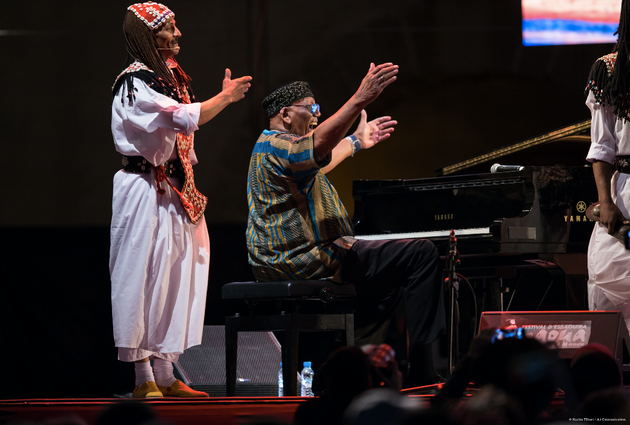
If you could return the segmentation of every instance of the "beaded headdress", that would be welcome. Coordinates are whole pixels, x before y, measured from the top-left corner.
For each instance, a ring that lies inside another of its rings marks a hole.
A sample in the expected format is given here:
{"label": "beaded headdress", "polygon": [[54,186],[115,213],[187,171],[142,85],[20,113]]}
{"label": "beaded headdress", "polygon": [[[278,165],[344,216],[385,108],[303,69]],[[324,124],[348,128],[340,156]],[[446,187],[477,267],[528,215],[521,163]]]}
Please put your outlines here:
{"label": "beaded headdress", "polygon": [[284,107],[291,105],[295,101],[309,97],[314,97],[308,83],[303,81],[296,81],[280,87],[267,96],[263,101],[262,105],[265,109],[267,113],[267,117],[269,118]]}
{"label": "beaded headdress", "polygon": [[136,16],[152,30],[158,27],[167,20],[172,17],[174,17],[174,13],[169,8],[162,4],[153,2],[147,2],[145,3],[137,3],[128,7],[128,10],[133,12]]}

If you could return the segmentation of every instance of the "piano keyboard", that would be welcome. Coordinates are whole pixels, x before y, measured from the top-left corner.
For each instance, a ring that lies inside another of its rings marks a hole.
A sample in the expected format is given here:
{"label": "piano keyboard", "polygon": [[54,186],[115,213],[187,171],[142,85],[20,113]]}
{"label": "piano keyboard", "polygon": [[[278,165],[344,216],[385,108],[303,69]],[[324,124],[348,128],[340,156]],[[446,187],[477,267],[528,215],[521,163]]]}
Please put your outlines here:
{"label": "piano keyboard", "polygon": [[[356,239],[369,240],[378,240],[401,239],[416,239],[414,238],[426,239],[444,237],[450,237],[450,230],[440,230],[438,231],[417,232],[401,233],[380,234],[366,235],[359,235],[355,236]],[[490,230],[489,226],[484,228],[454,229],[455,236],[457,237],[466,235],[467,236],[475,236],[490,235]]]}

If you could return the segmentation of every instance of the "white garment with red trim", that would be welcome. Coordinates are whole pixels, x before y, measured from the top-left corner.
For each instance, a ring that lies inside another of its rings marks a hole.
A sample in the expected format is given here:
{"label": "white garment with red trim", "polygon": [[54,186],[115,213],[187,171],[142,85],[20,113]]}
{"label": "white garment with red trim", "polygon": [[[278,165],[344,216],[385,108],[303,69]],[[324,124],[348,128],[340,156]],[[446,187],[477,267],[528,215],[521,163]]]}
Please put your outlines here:
{"label": "white garment with red trim", "polygon": [[[623,243],[616,238],[608,234],[606,228],[600,224],[596,223],[588,246],[589,300],[589,306],[591,310],[606,308],[605,303],[601,299],[601,293],[619,310],[623,310],[625,305],[630,301],[630,250],[626,250]],[[630,155],[630,123],[617,119],[610,107],[597,104],[591,91],[585,104],[591,109],[592,118],[591,127],[591,146],[587,157],[588,161],[599,160],[613,164],[617,155]],[[630,217],[630,175],[623,173],[614,173],[611,183],[611,192],[613,200],[625,217]]]}
{"label": "white garment with red trim", "polygon": [[[149,354],[174,355],[182,352],[188,347],[200,344],[203,328],[210,256],[209,238],[204,218],[195,225],[190,222],[176,192],[165,183],[160,184],[165,194],[159,195],[154,169],[150,174],[132,174],[121,170],[114,175],[110,252],[110,272],[112,284],[112,304],[115,346],[133,350],[119,350],[120,360],[131,361],[146,358]],[[142,156],[154,164],[161,164],[168,160],[177,158],[176,143],[177,133],[192,134],[197,128],[200,110],[200,103],[181,104],[152,90],[137,77],[134,81],[135,98],[131,105],[126,97],[127,89],[124,83],[112,102],[112,132],[116,150],[127,156]],[[172,177],[173,184],[179,189],[183,183]],[[198,162],[191,149],[191,163]]]}

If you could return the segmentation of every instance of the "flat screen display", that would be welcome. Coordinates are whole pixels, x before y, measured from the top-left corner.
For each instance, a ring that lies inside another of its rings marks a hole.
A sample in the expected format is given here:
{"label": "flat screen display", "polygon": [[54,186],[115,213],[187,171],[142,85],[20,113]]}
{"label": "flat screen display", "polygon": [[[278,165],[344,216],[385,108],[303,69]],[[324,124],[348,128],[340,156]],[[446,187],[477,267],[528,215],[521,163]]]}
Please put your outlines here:
{"label": "flat screen display", "polygon": [[524,46],[616,43],[617,38],[614,34],[617,30],[621,5],[621,0],[521,0],[522,8],[522,38]]}

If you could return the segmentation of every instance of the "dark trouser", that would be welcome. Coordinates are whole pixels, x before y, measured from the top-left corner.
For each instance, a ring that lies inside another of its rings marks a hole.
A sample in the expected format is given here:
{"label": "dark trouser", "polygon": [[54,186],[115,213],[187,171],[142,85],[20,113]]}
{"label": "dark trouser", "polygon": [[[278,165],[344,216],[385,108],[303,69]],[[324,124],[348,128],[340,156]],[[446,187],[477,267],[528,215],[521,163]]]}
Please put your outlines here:
{"label": "dark trouser", "polygon": [[367,241],[363,240],[357,241],[346,255],[342,264],[341,275],[343,281],[354,283],[357,289],[357,309],[355,313],[355,331],[358,339],[371,335],[390,318],[401,296],[404,300],[410,347],[420,347],[431,343],[436,340],[445,327],[444,293],[438,252],[430,241],[419,239],[403,239],[399,240]]}

